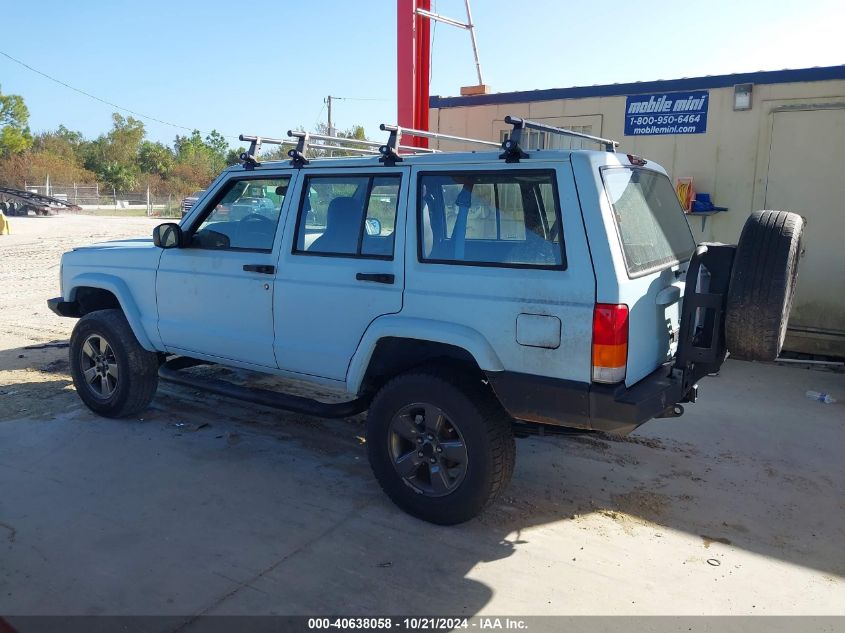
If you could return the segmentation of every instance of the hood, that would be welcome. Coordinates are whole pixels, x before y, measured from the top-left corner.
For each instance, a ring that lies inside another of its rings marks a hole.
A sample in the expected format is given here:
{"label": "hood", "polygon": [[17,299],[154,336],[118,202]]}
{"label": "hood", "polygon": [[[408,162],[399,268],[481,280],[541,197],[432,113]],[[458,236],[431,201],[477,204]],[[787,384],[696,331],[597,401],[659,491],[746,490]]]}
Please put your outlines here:
{"label": "hood", "polygon": [[143,237],[145,238],[134,238],[111,241],[96,243],[89,245],[74,247],[74,251],[78,250],[97,249],[103,250],[108,249],[143,248],[155,248],[152,238]]}

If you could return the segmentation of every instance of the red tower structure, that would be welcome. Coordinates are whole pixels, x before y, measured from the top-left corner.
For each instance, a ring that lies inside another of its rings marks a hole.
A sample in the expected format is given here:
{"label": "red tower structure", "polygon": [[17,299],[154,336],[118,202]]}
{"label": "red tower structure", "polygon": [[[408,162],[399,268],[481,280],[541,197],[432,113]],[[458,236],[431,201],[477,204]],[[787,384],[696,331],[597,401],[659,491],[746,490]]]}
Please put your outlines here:
{"label": "red tower structure", "polygon": [[[431,48],[430,34],[431,22],[427,17],[419,14],[417,10],[430,11],[431,0],[397,0],[397,90],[398,126],[429,131],[429,91]],[[411,142],[416,146],[427,147],[427,139],[414,137]]]}

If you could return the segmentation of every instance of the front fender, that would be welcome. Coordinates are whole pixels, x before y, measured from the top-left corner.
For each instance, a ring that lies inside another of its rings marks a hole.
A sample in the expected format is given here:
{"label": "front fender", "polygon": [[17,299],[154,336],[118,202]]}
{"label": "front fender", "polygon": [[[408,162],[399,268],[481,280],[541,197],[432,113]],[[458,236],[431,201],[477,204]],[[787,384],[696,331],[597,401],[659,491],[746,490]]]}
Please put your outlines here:
{"label": "front fender", "polygon": [[143,322],[142,315],[134,299],[131,291],[125,281],[118,277],[104,273],[87,272],[71,277],[66,286],[65,301],[75,301],[77,289],[83,287],[97,288],[109,291],[116,297],[127,320],[136,338],[141,346],[148,351],[159,351],[148,334]]}
{"label": "front fender", "polygon": [[379,340],[388,337],[416,339],[448,344],[465,350],[472,355],[481,370],[488,371],[503,371],[504,367],[496,352],[482,334],[467,326],[430,319],[413,318],[396,315],[386,315],[377,318],[372,322],[363,336],[355,353],[351,359],[346,378],[346,387],[348,392],[357,393],[361,385],[373,353]]}

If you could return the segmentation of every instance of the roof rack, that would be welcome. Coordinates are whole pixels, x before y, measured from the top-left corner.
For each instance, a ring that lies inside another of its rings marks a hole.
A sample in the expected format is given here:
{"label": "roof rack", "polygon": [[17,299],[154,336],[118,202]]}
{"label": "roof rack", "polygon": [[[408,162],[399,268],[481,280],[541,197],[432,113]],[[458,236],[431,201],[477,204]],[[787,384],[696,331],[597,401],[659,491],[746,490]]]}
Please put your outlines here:
{"label": "roof rack", "polygon": [[608,152],[615,152],[619,145],[617,141],[560,128],[508,115],[504,118],[505,123],[514,126],[509,138],[501,144],[503,152],[500,157],[509,162],[517,162],[522,158],[527,158],[528,154],[521,148],[522,133],[525,128],[557,135],[586,139],[603,145]]}
{"label": "roof rack", "polygon": [[[250,142],[250,148],[241,154],[240,158],[244,163],[245,167],[252,168],[260,164],[258,157],[262,144],[288,145],[293,146],[288,152],[294,165],[300,167],[310,162],[305,155],[305,149],[324,151],[341,151],[355,154],[376,156],[380,155],[381,143],[373,141],[327,135],[299,130],[288,130],[289,139],[280,139],[258,136],[240,135],[238,140]],[[434,153],[440,150],[408,146],[403,145],[398,148],[407,153]]]}
{"label": "roof rack", "polygon": [[529,156],[520,145],[523,130],[530,129],[552,134],[585,139],[603,145],[608,152],[615,152],[620,143],[616,141],[552,126],[506,115],[505,123],[514,126],[509,139],[500,144],[492,141],[458,136],[381,123],[380,129],[390,133],[385,145],[374,141],[334,136],[297,130],[288,130],[289,139],[279,139],[257,136],[240,135],[239,140],[251,142],[249,149],[239,156],[248,170],[260,164],[258,157],[262,143],[294,146],[287,152],[295,168],[310,164],[305,154],[306,149],[321,151],[339,151],[367,156],[380,155],[379,161],[391,166],[401,161],[403,155],[437,153],[442,150],[401,144],[404,136],[482,145],[503,150],[499,157],[509,162],[516,162]]}

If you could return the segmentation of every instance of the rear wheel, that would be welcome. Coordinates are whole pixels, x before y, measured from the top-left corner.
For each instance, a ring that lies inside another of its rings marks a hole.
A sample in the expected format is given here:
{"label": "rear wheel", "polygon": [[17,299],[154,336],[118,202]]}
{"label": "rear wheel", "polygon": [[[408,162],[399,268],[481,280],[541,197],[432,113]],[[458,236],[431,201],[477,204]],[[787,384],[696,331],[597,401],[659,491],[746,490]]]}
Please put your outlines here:
{"label": "rear wheel", "polygon": [[475,516],[505,488],[513,472],[515,449],[510,418],[482,382],[450,369],[434,369],[410,372],[393,379],[378,392],[369,411],[367,423],[367,443],[369,460],[374,473],[384,491],[403,510],[423,520],[446,525],[461,523]]}
{"label": "rear wheel", "polygon": [[71,371],[76,391],[85,404],[95,413],[108,417],[121,417],[140,412],[150,403],[156,392],[158,381],[158,355],[142,348],[135,337],[123,313],[116,308],[92,312],[82,317],[77,323],[71,336],[69,349]]}
{"label": "rear wheel", "polygon": [[772,361],[780,354],[786,334],[788,318],[794,295],[804,222],[801,216],[792,212],[767,210],[754,212],[746,221],[737,248],[728,293],[725,325],[727,346],[733,357],[746,360]]}

